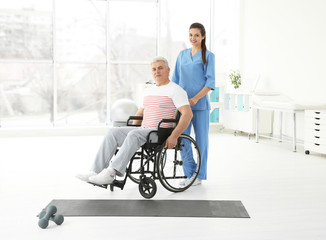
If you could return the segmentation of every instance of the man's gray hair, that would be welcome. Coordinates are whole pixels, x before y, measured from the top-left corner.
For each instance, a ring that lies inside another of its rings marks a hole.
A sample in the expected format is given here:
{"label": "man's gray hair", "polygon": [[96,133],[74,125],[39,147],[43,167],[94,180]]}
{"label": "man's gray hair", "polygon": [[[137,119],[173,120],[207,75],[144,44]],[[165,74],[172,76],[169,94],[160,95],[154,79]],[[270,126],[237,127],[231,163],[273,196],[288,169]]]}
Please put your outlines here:
{"label": "man's gray hair", "polygon": [[154,58],[153,59],[151,62],[151,64],[159,61],[163,61],[168,69],[169,67],[168,61],[163,57],[159,56],[158,56]]}

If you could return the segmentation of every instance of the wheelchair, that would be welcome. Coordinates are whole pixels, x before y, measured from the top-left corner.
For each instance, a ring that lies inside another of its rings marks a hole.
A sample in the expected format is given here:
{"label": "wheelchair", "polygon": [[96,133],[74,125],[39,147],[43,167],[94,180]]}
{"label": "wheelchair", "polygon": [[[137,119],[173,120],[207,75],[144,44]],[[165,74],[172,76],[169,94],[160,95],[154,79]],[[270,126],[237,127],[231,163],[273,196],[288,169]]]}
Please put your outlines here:
{"label": "wheelchair", "polygon": [[[116,178],[110,186],[110,190],[113,191],[115,186],[123,190],[128,178],[135,183],[138,184],[139,191],[142,196],[147,199],[154,197],[157,191],[157,186],[154,180],[158,180],[162,184],[164,188],[172,192],[180,192],[184,191],[190,187],[196,179],[199,173],[201,160],[200,153],[198,146],[194,139],[190,136],[182,133],[178,138],[176,146],[172,149],[165,149],[165,141],[175,128],[165,128],[160,126],[164,123],[178,123],[178,118],[176,119],[163,119],[159,122],[157,130],[153,130],[148,134],[146,143],[134,154],[129,163],[126,170],[126,174],[121,181]],[[130,116],[127,122],[127,126],[141,126],[133,124],[134,120],[142,120],[142,116]],[[90,183],[90,184],[104,188],[108,188],[108,184],[100,185]]]}

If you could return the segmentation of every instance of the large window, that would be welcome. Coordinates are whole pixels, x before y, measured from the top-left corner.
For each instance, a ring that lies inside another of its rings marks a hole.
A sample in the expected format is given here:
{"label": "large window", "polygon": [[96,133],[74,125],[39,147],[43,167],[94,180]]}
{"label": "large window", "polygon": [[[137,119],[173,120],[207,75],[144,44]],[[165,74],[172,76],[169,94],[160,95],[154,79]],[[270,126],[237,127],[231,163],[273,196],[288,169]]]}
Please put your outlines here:
{"label": "large window", "polygon": [[74,0],[76,1],[58,0],[54,0],[54,20],[54,74],[55,91],[54,119],[53,121],[55,125],[81,125],[100,124],[106,122],[107,97],[107,82],[106,59],[107,46],[106,45],[106,33],[107,3],[104,1]]}
{"label": "large window", "polygon": [[218,82],[224,79],[234,55],[229,52],[234,50],[234,16],[237,0],[41,0],[13,0],[0,2],[0,127],[43,126],[60,126],[89,125],[110,123],[110,106],[117,100],[123,98],[133,99],[139,106],[145,83],[152,80],[149,63],[157,54],[167,58],[170,64],[172,75],[177,55],[182,49],[190,47],[188,39],[188,30],[191,23],[200,22],[204,24],[207,34],[207,47],[215,53],[217,61]]}
{"label": "large window", "polygon": [[112,104],[117,100],[123,98],[132,98],[139,106],[140,102],[140,93],[145,82],[150,80],[151,74],[149,63],[151,59],[157,55],[157,1],[109,1],[109,40],[109,57],[108,62],[109,64],[110,92],[108,101]]}
{"label": "large window", "polygon": [[53,86],[52,82],[53,74],[52,61],[53,57],[52,12],[52,6],[51,1],[36,1],[28,0],[26,1],[2,1],[0,4],[0,106],[0,124],[3,126],[40,125],[48,125],[52,119],[53,93]]}
{"label": "large window", "polygon": [[1,1],[0,6],[0,59],[32,60],[48,60],[52,59],[52,47],[53,49],[52,40],[52,9],[51,0],[38,1],[34,0],[21,1],[13,0],[11,1]]}

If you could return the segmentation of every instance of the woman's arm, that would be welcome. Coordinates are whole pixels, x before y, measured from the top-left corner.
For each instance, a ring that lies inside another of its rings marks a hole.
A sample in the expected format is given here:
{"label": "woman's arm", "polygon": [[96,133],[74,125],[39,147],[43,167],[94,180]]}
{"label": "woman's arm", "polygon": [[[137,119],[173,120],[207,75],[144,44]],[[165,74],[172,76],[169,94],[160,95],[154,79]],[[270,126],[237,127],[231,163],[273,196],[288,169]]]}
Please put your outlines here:
{"label": "woman's arm", "polygon": [[206,96],[206,95],[211,89],[211,88],[204,86],[206,87],[202,88],[200,92],[196,94],[193,98],[189,99],[189,102],[191,106],[195,105],[202,97]]}
{"label": "woman's arm", "polygon": [[214,54],[210,52],[207,56],[207,62],[204,67],[205,71],[205,76],[206,80],[205,87],[202,88],[193,98],[189,99],[189,102],[192,107],[194,105],[211,90],[215,88],[215,58]]}
{"label": "woman's arm", "polygon": [[180,67],[181,57],[181,53],[178,54],[180,55],[178,55],[174,70],[171,80],[171,81],[176,83],[179,84],[180,77],[179,76]]}

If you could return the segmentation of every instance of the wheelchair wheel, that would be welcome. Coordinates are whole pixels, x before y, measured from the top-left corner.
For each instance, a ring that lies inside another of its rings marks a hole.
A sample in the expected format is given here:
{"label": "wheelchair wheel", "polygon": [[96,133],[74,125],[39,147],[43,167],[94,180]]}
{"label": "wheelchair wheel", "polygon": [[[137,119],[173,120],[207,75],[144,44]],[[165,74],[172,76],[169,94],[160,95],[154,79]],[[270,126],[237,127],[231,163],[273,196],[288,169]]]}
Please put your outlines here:
{"label": "wheelchair wheel", "polygon": [[168,190],[174,192],[180,192],[185,190],[190,187],[197,177],[199,172],[201,160],[199,148],[197,144],[192,137],[182,134],[178,139],[176,147],[172,149],[167,149],[163,148],[160,152],[158,156],[157,163],[157,169],[158,177],[162,185]]}
{"label": "wheelchair wheel", "polygon": [[140,193],[143,197],[148,199],[153,197],[156,193],[157,191],[157,187],[155,182],[152,178],[146,177],[145,177],[141,179],[139,185],[139,191]]}

